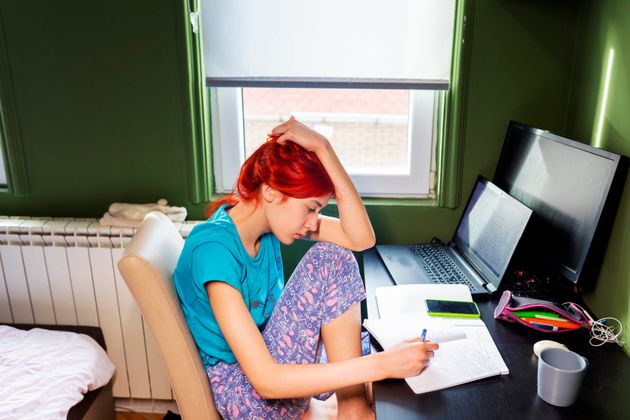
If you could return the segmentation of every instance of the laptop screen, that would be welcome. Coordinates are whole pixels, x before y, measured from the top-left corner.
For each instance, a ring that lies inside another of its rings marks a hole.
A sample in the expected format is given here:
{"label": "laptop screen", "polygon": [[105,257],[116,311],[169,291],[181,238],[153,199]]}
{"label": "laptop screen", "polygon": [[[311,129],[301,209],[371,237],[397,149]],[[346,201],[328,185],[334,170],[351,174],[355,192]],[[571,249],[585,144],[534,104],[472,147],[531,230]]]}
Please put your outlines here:
{"label": "laptop screen", "polygon": [[475,268],[485,279],[497,287],[503,277],[532,213],[530,209],[486,179],[479,177],[476,183],[455,233],[454,241],[459,251]]}

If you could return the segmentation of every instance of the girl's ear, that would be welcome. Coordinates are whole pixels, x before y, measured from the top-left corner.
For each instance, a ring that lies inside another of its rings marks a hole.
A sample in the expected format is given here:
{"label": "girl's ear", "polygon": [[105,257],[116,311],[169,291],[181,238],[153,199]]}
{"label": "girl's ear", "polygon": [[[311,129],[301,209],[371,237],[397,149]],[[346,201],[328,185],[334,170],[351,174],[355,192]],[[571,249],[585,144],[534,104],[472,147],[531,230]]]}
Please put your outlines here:
{"label": "girl's ear", "polygon": [[265,202],[270,203],[275,202],[281,200],[283,196],[280,192],[275,189],[264,183],[263,183],[261,188],[261,192],[262,196],[265,201]]}

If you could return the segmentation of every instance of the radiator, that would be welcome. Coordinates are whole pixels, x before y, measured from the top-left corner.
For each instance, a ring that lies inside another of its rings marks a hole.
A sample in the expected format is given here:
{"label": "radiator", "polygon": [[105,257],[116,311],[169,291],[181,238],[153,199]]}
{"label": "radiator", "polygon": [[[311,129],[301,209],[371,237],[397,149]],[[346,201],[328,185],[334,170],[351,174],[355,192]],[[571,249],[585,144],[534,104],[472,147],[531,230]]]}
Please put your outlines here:
{"label": "radiator", "polygon": [[[152,335],[144,322],[137,306],[118,270],[117,263],[136,229],[129,228],[102,227],[96,219],[0,218],[0,323],[15,323],[99,326],[103,331],[109,355],[116,367],[113,389],[114,396],[124,398],[173,399],[168,379]],[[197,221],[176,224],[185,239]]]}

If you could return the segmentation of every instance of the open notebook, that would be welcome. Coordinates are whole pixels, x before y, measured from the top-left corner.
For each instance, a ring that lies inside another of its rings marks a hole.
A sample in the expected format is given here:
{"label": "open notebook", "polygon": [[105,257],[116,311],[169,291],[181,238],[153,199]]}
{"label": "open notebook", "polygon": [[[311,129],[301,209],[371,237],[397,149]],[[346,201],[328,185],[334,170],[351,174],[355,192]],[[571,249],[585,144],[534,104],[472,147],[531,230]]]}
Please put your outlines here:
{"label": "open notebook", "polygon": [[479,319],[445,318],[429,317],[424,306],[424,299],[472,300],[469,288],[464,285],[441,285],[420,284],[416,285],[404,285],[380,288],[376,290],[377,301],[381,318],[364,320],[364,326],[383,348],[387,349],[407,339],[418,337],[423,328],[427,328],[427,339],[440,344],[440,348],[426,369],[418,375],[405,380],[415,393],[419,394],[449,387],[496,375],[508,374],[509,372],[485,324]]}

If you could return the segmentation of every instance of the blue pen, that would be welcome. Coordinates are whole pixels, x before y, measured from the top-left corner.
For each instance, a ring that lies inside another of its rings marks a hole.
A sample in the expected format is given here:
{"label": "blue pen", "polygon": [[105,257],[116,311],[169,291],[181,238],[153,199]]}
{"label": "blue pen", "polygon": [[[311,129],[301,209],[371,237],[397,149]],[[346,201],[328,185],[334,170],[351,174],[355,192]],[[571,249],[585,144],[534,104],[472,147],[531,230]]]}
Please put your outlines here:
{"label": "blue pen", "polygon": [[421,339],[424,344],[426,342],[426,338],[427,330],[425,329],[423,329],[421,335]]}
{"label": "blue pen", "polygon": [[545,330],[554,331],[558,331],[558,327],[553,325],[546,324],[540,323],[531,322],[531,324],[537,327]]}

